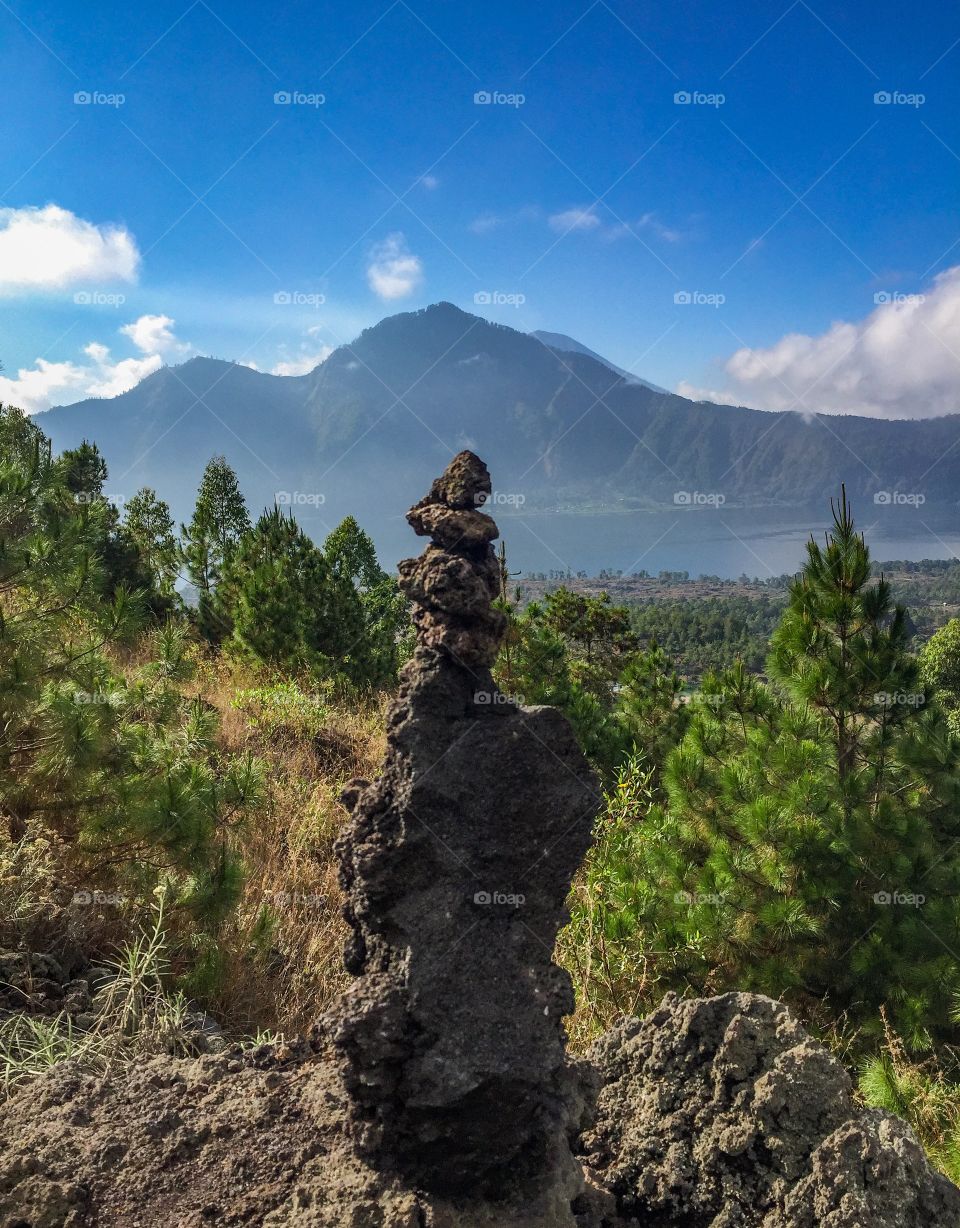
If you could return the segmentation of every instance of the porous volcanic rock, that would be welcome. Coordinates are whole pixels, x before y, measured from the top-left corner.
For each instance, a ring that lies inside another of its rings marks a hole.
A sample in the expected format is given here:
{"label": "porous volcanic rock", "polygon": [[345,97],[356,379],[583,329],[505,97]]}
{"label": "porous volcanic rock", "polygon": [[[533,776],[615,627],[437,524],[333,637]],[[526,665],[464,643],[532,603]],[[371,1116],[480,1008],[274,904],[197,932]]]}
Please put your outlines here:
{"label": "porous volcanic rock", "polygon": [[326,1021],[355,1110],[358,1151],[434,1195],[525,1197],[531,1206],[558,1207],[544,1223],[573,1223],[568,1206],[582,1184],[566,1143],[577,1119],[578,1086],[564,1052],[563,1019],[574,1007],[570,977],[551,961],[555,937],[567,918],[565,902],[573,876],[588,847],[599,789],[565,718],[553,708],[519,708],[498,691],[490,673],[505,622],[491,604],[499,590],[499,569],[490,542],[497,532],[493,520],[476,510],[490,490],[490,476],[477,456],[462,452],[408,517],[416,531],[434,539],[421,558],[400,564],[401,585],[413,603],[419,642],[388,718],[388,750],[382,774],[374,783],[356,782],[344,793],[353,821],[338,846],[351,936],[345,962],[358,979]]}
{"label": "porous volcanic rock", "polygon": [[810,1038],[784,1005],[762,996],[732,993],[715,998],[682,1000],[670,994],[658,1010],[643,1020],[628,1019],[599,1040],[592,1053],[600,1081],[595,1123],[582,1140],[583,1159],[596,1180],[616,1195],[621,1212],[649,1225],[691,1228],[956,1228],[960,1223],[960,1190],[932,1170],[908,1126],[888,1113],[856,1110],[850,1076],[824,1047]]}

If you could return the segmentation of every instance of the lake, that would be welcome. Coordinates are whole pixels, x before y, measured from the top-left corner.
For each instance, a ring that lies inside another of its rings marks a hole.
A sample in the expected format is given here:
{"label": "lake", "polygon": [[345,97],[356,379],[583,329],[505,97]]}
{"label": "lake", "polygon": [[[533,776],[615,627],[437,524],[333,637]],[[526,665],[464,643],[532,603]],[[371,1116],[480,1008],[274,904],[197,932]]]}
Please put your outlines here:
{"label": "lake", "polygon": [[[602,569],[621,570],[627,574],[643,570],[655,575],[661,570],[688,571],[691,577],[707,574],[734,579],[743,574],[763,579],[798,570],[805,556],[805,544],[813,531],[820,541],[831,523],[829,510],[819,506],[808,508],[677,508],[668,510],[597,513],[527,513],[493,509],[506,545],[510,571],[583,570],[594,576]],[[857,519],[875,560],[960,557],[960,509],[871,506]],[[386,541],[378,541],[383,559],[392,561],[417,551],[406,524],[398,522]]]}

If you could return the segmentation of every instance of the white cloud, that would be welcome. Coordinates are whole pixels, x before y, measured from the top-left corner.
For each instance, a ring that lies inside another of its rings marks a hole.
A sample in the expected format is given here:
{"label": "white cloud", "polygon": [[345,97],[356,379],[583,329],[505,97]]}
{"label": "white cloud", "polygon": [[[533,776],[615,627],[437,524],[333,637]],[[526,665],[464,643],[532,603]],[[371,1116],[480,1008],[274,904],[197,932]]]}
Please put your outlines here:
{"label": "white cloud", "polygon": [[676,243],[681,241],[683,234],[678,230],[662,223],[653,212],[647,212],[637,220],[637,227],[643,229],[649,229],[660,238],[669,243]]}
{"label": "white cloud", "polygon": [[36,359],[33,367],[19,369],[14,378],[0,376],[0,402],[18,406],[28,413],[36,413],[58,404],[68,404],[90,397],[113,397],[129,389],[162,366],[166,354],[182,355],[191,348],[188,343],[181,343],[171,331],[174,320],[165,316],[143,316],[118,331],[132,340],[144,355],[114,360],[108,346],[94,341],[82,348],[87,362],[50,362],[43,358]]}
{"label": "white cloud", "polygon": [[606,241],[613,241],[644,230],[669,243],[679,243],[684,237],[682,232],[665,224],[651,211],[644,214],[634,222],[613,222],[606,224],[598,213],[596,205],[576,207],[549,216],[547,220],[550,227],[562,235],[577,231],[594,233]]}
{"label": "white cloud", "polygon": [[323,344],[320,349],[311,351],[304,349],[298,357],[278,361],[270,372],[275,375],[294,376],[306,374],[313,370],[333,352],[333,347]]}
{"label": "white cloud", "polygon": [[76,285],[135,280],[141,257],[133,237],[124,226],[95,225],[56,205],[50,204],[43,207],[0,208],[0,295],[62,289]]}
{"label": "white cloud", "polygon": [[885,418],[922,418],[960,412],[960,264],[938,275],[926,295],[877,294],[878,305],[864,320],[854,323],[839,321],[819,336],[791,333],[765,349],[740,348],[724,363],[725,385],[721,390],[700,388],[683,381],[676,389],[681,395],[772,410],[793,409],[812,412],[857,414]]}
{"label": "white cloud", "polygon": [[46,408],[67,398],[74,400],[83,395],[82,389],[87,378],[85,369],[71,362],[52,363],[42,358],[37,358],[32,369],[23,368],[18,371],[15,379],[0,375],[0,402],[17,406],[30,414]]}
{"label": "white cloud", "polygon": [[505,219],[498,215],[489,213],[485,213],[472,220],[469,224],[468,228],[472,232],[479,235],[487,234],[501,227],[504,223]]}
{"label": "white cloud", "polygon": [[468,224],[468,228],[473,234],[484,235],[499,229],[521,223],[536,220],[541,217],[541,211],[537,206],[527,205],[504,214],[499,214],[488,212],[479,215]]}
{"label": "white cloud", "polygon": [[381,299],[389,301],[407,297],[419,287],[423,279],[423,270],[421,260],[408,250],[404,234],[397,232],[388,236],[372,249],[366,273],[369,286]]}
{"label": "white cloud", "polygon": [[436,190],[440,184],[440,178],[432,174],[425,174],[419,180],[420,184],[426,189],[430,191]]}
{"label": "white cloud", "polygon": [[173,335],[172,328],[175,322],[171,317],[164,315],[153,315],[145,314],[132,323],[122,326],[120,332],[131,339],[136,347],[146,354],[183,354],[189,351],[191,347],[189,343],[182,343]]}
{"label": "white cloud", "polygon": [[95,358],[93,371],[79,400],[85,397],[113,397],[132,388],[148,375],[159,369],[164,364],[161,356],[157,354],[147,356],[143,358],[128,358],[113,362],[106,347],[98,346],[87,346],[85,352],[92,357],[91,350],[102,351],[102,355]]}
{"label": "white cloud", "polygon": [[593,206],[572,208],[549,216],[548,223],[553,230],[563,234],[573,231],[591,231],[601,227],[602,223]]}

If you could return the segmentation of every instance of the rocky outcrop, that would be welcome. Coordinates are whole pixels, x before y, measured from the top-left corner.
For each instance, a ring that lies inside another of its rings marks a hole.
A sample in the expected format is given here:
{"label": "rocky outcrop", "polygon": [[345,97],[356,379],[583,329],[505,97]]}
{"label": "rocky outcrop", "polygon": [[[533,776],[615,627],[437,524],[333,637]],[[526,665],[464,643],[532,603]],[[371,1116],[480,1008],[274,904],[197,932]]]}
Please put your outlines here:
{"label": "rocky outcrop", "polygon": [[812,1040],[782,1004],[754,994],[728,994],[717,998],[682,1000],[672,995],[647,1020],[629,1019],[605,1036],[592,1053],[600,1084],[594,1124],[582,1140],[583,1159],[597,1181],[616,1195],[621,1212],[650,1225],[702,1228],[955,1228],[960,1224],[960,1190],[933,1171],[907,1125],[887,1113],[856,1110],[849,1074],[823,1046]]}
{"label": "rocky outcrop", "polygon": [[551,961],[573,875],[587,849],[599,796],[596,782],[563,715],[551,708],[520,708],[498,691],[490,672],[504,628],[505,616],[491,605],[499,590],[499,569],[491,545],[497,526],[479,508],[490,489],[489,473],[477,456],[462,452],[407,518],[417,533],[432,538],[422,557],[400,564],[401,585],[412,601],[419,642],[388,720],[388,751],[382,774],[375,783],[355,782],[345,794],[353,819],[339,846],[347,918],[352,930],[345,960],[358,979],[327,1022],[355,1110],[355,1134],[360,1152],[429,1192],[448,1197],[509,1196],[551,1208],[558,1195],[568,1208],[580,1185],[566,1140],[576,1120],[577,1085],[564,1053],[563,1017],[574,1008],[570,977]]}

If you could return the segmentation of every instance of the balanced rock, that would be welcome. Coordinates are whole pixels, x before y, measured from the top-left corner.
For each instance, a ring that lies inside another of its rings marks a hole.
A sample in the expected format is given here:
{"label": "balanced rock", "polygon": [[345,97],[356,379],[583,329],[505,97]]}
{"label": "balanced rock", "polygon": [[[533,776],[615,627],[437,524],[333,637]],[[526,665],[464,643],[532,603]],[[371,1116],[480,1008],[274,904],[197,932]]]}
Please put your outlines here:
{"label": "balanced rock", "polygon": [[401,584],[412,602],[419,641],[388,719],[388,751],[381,776],[374,783],[356,782],[343,794],[353,819],[338,848],[350,936],[345,961],[357,979],[327,1022],[352,1104],[358,1150],[421,1189],[448,1197],[529,1199],[530,1223],[571,1224],[570,1203],[581,1183],[567,1140],[576,1127],[578,1083],[565,1057],[563,1019],[574,1007],[570,978],[551,959],[572,878],[588,847],[600,793],[566,718],[553,708],[520,708],[497,690],[491,674],[505,620],[490,604],[499,591],[499,571],[491,544],[497,526],[476,509],[490,489],[489,474],[480,459],[467,451],[458,455],[409,518],[417,532],[433,536],[422,558],[400,564]]}

